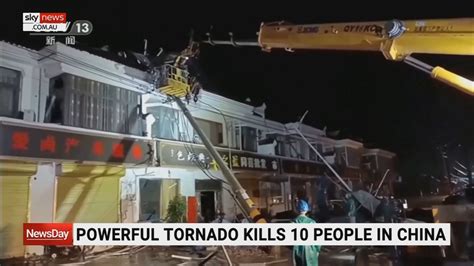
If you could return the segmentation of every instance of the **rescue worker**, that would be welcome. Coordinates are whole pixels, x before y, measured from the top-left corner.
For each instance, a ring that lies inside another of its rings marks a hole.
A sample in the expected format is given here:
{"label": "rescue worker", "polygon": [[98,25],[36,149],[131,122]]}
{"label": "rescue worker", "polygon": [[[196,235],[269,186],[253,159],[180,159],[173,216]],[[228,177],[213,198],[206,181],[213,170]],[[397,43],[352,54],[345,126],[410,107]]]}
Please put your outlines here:
{"label": "rescue worker", "polygon": [[320,222],[324,222],[328,220],[330,216],[330,212],[328,200],[328,196],[327,189],[329,185],[329,181],[326,175],[325,175],[321,177],[321,179],[320,184],[317,196],[317,203],[319,210],[319,214],[318,219]]}
{"label": "rescue worker", "polygon": [[346,201],[346,205],[348,216],[351,224],[352,223],[356,223],[356,212],[357,212],[355,199],[353,197],[350,193],[348,193],[345,195]]}
{"label": "rescue worker", "polygon": [[[309,246],[293,246],[293,264],[296,266],[318,266],[318,260],[320,249],[322,247],[315,245]],[[296,207],[299,214],[293,222],[296,223],[316,223],[316,221],[306,216],[306,215],[309,210],[309,206],[307,202],[303,200],[299,200]]]}

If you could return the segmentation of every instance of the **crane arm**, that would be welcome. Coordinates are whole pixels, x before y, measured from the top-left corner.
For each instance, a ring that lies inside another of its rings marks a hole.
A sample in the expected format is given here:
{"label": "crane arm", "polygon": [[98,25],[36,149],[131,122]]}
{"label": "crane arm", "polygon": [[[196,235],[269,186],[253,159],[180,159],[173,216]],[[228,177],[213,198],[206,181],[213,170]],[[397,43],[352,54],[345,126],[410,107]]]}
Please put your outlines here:
{"label": "crane arm", "polygon": [[474,55],[474,19],[465,18],[463,19],[442,19],[398,21],[400,20],[369,22],[324,24],[296,25],[281,23],[262,23],[258,36],[259,45],[266,50],[275,48],[296,49],[315,49],[365,51],[381,51],[388,60],[403,61],[405,57],[415,53],[430,54],[461,55]]}
{"label": "crane arm", "polygon": [[[298,49],[321,50],[366,51],[381,52],[387,60],[402,61],[430,74],[433,78],[452,86],[474,97],[474,85],[472,81],[449,71],[438,66],[433,67],[411,57],[412,54],[436,54],[474,56],[474,18],[460,18],[454,19],[408,20],[404,21],[399,20],[347,23],[308,24],[296,25],[284,22],[261,23],[257,42],[242,42],[243,45],[259,45],[265,52],[274,49],[283,49],[290,51]],[[208,44],[231,44],[238,47],[239,43],[231,39],[231,42],[213,41],[209,37]]]}

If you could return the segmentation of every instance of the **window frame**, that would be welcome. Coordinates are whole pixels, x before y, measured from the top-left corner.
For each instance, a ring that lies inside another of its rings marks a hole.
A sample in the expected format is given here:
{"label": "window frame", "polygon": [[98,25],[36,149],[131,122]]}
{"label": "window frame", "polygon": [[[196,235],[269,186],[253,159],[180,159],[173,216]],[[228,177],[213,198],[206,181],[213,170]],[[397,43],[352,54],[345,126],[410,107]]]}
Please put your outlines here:
{"label": "window frame", "polygon": [[[54,103],[53,108],[62,108],[60,119],[56,122],[66,126],[79,127],[88,129],[121,134],[142,136],[144,129],[144,121],[140,116],[138,108],[140,104],[140,93],[127,89],[85,77],[68,73],[62,73],[54,77],[50,78],[49,93],[49,97],[59,94],[62,90],[62,98],[56,98],[57,102]],[[55,82],[62,79],[62,85],[59,87],[55,87]],[[48,119],[51,119],[52,113]]]}
{"label": "window frame", "polygon": [[[198,124],[201,123],[208,123],[212,126],[210,127],[217,125],[217,142],[215,143],[212,138],[212,136],[206,135],[213,145],[218,146],[225,146],[225,137],[224,139],[225,130],[224,123],[203,118],[198,117],[194,117],[194,118]],[[197,137],[199,139],[196,132],[194,128],[193,129],[193,136]],[[200,144],[202,144],[202,140],[200,140]]]}
{"label": "window frame", "polygon": [[[258,132],[260,128],[254,126],[248,125],[240,125],[240,138],[241,150],[243,151],[254,152],[258,152],[258,137],[259,139],[258,133],[260,132]],[[244,131],[243,129],[244,127],[253,129],[255,132],[254,138],[255,144],[254,142],[255,149],[251,150],[252,149],[246,149],[247,147],[248,146],[243,144],[247,142],[244,141]]]}
{"label": "window frame", "polygon": [[13,91],[13,99],[12,114],[8,115],[0,115],[1,116],[16,118],[18,117],[21,111],[21,100],[22,94],[23,82],[24,76],[25,74],[23,69],[11,66],[1,65],[0,64],[0,69],[2,68],[8,70],[16,72],[19,74],[18,81],[18,87],[17,89]]}

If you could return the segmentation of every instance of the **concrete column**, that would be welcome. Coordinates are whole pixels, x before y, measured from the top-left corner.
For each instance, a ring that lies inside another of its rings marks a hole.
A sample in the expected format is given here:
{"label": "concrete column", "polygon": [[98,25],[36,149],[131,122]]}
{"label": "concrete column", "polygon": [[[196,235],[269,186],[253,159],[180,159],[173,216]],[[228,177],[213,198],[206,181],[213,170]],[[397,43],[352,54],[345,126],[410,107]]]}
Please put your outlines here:
{"label": "concrete column", "polygon": [[[47,223],[54,222],[56,181],[56,176],[60,171],[60,165],[53,163],[38,163],[37,173],[30,180],[30,193],[29,222],[32,223]],[[26,253],[40,255],[44,253],[44,246],[26,246]]]}

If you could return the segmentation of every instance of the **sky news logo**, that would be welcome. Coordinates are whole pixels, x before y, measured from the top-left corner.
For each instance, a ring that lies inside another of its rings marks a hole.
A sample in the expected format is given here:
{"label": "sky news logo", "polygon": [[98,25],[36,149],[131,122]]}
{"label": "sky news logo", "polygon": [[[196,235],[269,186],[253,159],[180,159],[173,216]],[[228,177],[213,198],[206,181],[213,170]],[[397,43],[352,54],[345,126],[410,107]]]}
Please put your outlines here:
{"label": "sky news logo", "polygon": [[23,223],[23,241],[24,245],[38,245],[51,246],[49,245],[68,246],[73,245],[73,224],[67,223]]}
{"label": "sky news logo", "polygon": [[23,14],[23,31],[28,32],[65,32],[68,30],[70,22],[67,21],[67,14],[63,12],[59,13],[59,12],[54,13],[36,12],[28,12]]}

